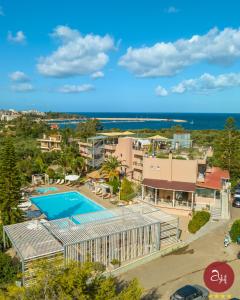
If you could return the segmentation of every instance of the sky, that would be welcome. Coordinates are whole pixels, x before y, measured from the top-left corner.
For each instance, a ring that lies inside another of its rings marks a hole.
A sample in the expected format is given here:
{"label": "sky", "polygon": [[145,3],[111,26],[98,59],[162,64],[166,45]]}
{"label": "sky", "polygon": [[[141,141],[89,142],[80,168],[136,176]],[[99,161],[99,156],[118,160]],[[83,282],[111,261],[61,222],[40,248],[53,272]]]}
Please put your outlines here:
{"label": "sky", "polygon": [[0,109],[14,108],[18,110],[33,109],[44,111],[91,112],[240,112],[240,0],[203,0],[199,1],[187,0],[130,0],[103,0],[99,1],[61,0],[43,0],[39,1],[25,0],[0,0]]}

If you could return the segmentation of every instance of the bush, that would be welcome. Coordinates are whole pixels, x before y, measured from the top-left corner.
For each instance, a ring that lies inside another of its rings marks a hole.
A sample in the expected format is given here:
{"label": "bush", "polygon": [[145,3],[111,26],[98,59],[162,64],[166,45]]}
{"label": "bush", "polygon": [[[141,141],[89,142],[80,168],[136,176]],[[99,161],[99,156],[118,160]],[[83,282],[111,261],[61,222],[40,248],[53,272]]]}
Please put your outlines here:
{"label": "bush", "polygon": [[235,221],[234,222],[232,225],[230,232],[230,236],[233,242],[236,242],[238,237],[240,237],[240,219]]}
{"label": "bush", "polygon": [[188,231],[191,233],[195,233],[203,226],[209,221],[210,217],[210,213],[206,211],[198,211],[200,212],[196,212],[193,217],[190,221],[188,225]]}
{"label": "bush", "polygon": [[113,187],[113,194],[116,194],[117,193],[119,189],[120,183],[118,178],[115,178],[113,179],[107,183]]}
{"label": "bush", "polygon": [[13,260],[10,256],[3,252],[0,252],[0,287],[13,282],[17,279],[17,273],[19,272],[20,268],[20,267],[17,261]]}
{"label": "bush", "polygon": [[134,198],[136,194],[135,193],[133,186],[133,184],[126,178],[125,177],[122,181],[120,193],[120,200],[128,201]]}

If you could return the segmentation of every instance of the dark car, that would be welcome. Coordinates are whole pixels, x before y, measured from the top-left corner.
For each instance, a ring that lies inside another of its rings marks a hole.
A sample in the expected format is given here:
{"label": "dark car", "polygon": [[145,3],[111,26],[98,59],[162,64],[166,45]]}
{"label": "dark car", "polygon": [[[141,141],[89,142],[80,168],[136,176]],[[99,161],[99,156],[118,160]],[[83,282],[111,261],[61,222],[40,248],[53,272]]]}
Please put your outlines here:
{"label": "dark car", "polygon": [[236,197],[233,199],[232,206],[235,207],[240,208],[240,197]]}
{"label": "dark car", "polygon": [[170,300],[207,300],[209,295],[209,294],[208,290],[201,286],[197,285],[187,285],[177,290],[170,298]]}

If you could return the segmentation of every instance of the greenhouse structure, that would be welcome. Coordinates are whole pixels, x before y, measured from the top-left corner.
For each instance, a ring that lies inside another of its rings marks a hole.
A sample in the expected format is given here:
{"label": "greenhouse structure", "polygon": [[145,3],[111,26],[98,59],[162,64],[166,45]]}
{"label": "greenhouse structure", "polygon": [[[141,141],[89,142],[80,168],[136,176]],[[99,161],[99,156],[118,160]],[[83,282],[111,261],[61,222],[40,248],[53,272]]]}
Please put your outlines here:
{"label": "greenhouse structure", "polygon": [[30,279],[33,273],[32,263],[40,259],[53,259],[60,258],[65,265],[72,261],[83,262],[89,260],[93,262],[101,262],[108,268],[113,260],[118,261],[122,264],[130,262],[159,250],[166,245],[171,244],[176,242],[178,238],[178,218],[163,212],[157,208],[147,204],[136,204],[125,207],[121,207],[99,211],[94,213],[83,214],[71,217],[49,221],[43,220],[36,220],[5,226],[4,227],[4,240],[8,237],[22,264],[23,280],[23,284]]}

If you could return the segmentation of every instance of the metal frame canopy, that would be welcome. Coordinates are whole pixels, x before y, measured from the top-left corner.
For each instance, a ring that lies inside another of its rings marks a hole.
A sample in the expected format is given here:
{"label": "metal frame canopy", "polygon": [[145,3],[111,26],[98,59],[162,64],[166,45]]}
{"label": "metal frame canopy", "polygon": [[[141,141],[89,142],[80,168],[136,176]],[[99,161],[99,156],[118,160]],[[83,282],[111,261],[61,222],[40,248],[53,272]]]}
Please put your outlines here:
{"label": "metal frame canopy", "polygon": [[26,261],[35,259],[51,255],[56,253],[63,252],[63,248],[60,242],[44,227],[40,221],[35,220],[33,221],[29,221],[21,223],[9,225],[3,227],[4,235],[7,234],[7,235],[18,254],[22,261]]}
{"label": "metal frame canopy", "polygon": [[156,208],[147,204],[136,204],[126,207],[121,207],[90,213],[75,216],[68,218],[54,220],[44,223],[44,225],[63,245],[63,246],[75,244],[85,241],[99,238],[130,230],[137,228],[161,223],[165,223],[178,221],[177,217],[164,213],[158,208]]}

